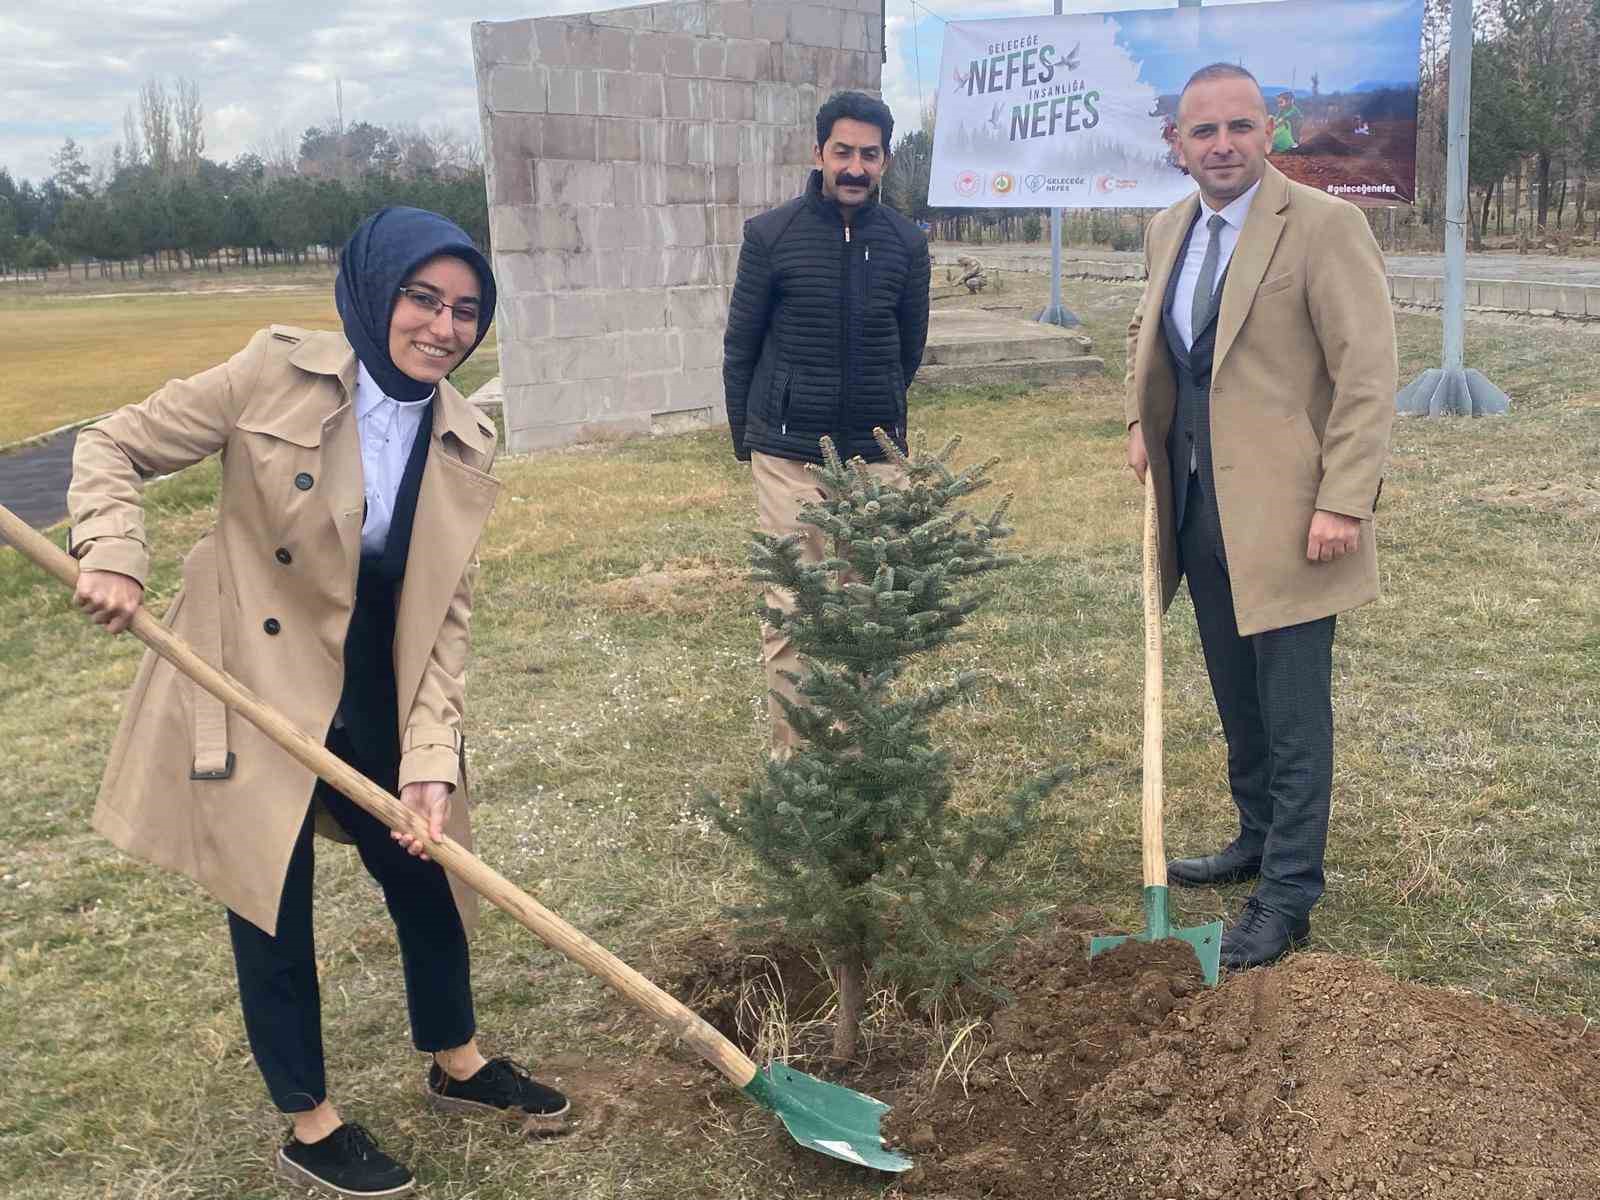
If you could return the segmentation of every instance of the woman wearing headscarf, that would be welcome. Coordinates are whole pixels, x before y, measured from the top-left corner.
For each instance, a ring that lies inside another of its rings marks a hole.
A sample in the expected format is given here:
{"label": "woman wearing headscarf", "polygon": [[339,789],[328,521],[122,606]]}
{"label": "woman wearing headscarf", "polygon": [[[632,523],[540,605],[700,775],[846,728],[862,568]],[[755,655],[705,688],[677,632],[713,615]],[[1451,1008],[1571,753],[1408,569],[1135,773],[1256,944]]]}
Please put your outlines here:
{"label": "woman wearing headscarf", "polygon": [[[342,253],[335,293],[343,334],[272,326],[225,363],[167,386],[79,432],[69,495],[73,551],[82,569],[74,602],[111,633],[123,631],[140,603],[150,560],[141,499],[143,482],[220,453],[222,474],[215,527],[190,551],[165,621],[180,636],[304,730],[324,731],[330,750],[391,791],[427,822],[430,834],[470,845],[461,732],[475,548],[499,486],[490,474],[496,431],[446,380],[490,329],[496,293],[490,266],[459,227],[432,213],[401,207],[380,210],[357,229]],[[466,935],[476,919],[475,897],[455,885],[412,837],[392,832],[150,653],[137,672],[105,774],[93,824],[122,850],[190,877],[226,906],[248,1039],[274,1102],[294,1123],[277,1161],[281,1173],[350,1196],[397,1195],[413,1186],[410,1171],[383,1152],[363,1126],[343,1123],[326,1088],[312,925],[313,832],[353,843],[382,890],[399,939],[413,1044],[431,1055],[424,1096],[447,1110],[500,1112],[554,1130],[568,1111],[567,1100],[508,1059],[485,1060],[476,1043]]]}

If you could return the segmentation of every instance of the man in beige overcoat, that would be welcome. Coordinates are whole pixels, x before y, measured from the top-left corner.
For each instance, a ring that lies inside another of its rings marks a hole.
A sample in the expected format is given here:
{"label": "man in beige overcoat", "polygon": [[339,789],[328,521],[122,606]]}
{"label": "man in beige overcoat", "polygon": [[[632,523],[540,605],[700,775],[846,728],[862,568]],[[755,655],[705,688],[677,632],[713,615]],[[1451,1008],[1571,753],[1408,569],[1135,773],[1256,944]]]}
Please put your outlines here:
{"label": "man in beige overcoat", "polygon": [[1336,616],[1379,595],[1373,522],[1389,440],[1397,378],[1396,346],[1383,259],[1359,208],[1288,179],[1265,161],[1273,126],[1254,76],[1225,62],[1197,71],[1180,95],[1179,151],[1200,192],[1157,215],[1145,234],[1147,287],[1128,331],[1128,462],[1139,479],[1151,473],[1158,502],[1163,600],[1170,606],[1181,576],[1188,581],[1208,671],[1227,743],[1230,787],[1240,818],[1239,837],[1218,853],[1169,863],[1170,881],[1194,887],[1260,879],[1242,914],[1224,935],[1222,962],[1234,970],[1269,962],[1309,937],[1309,913],[1324,889],[1323,861],[1331,803],[1332,745],[1331,659]]}

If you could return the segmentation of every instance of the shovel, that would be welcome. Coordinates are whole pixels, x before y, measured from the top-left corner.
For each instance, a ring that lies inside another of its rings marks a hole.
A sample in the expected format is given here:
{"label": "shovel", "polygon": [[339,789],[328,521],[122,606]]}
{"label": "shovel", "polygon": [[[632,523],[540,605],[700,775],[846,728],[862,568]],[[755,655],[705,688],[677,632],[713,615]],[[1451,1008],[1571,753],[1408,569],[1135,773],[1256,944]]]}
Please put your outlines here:
{"label": "shovel", "polygon": [[1143,777],[1142,826],[1145,928],[1133,935],[1104,935],[1091,938],[1090,959],[1130,939],[1147,942],[1175,939],[1189,944],[1197,956],[1207,985],[1217,984],[1223,928],[1221,920],[1191,928],[1178,928],[1171,923],[1163,828],[1163,708],[1162,647],[1158,518],[1152,470],[1146,469],[1142,581],[1145,642]]}
{"label": "shovel", "polygon": [[[911,1161],[885,1149],[879,1126],[888,1104],[775,1063],[761,1068],[707,1022],[447,837],[437,843],[427,836],[427,825],[393,796],[343,762],[224,672],[212,667],[141,607],[130,628],[132,633],[185,676],[256,726],[287,753],[392,829],[412,834],[441,866],[538,936],[547,946],[583,967],[681,1039],[754,1102],[776,1113],[796,1143],[832,1157],[884,1171],[899,1172],[911,1168]],[[0,535],[42,569],[73,589],[80,571],[77,562],[1,505]]]}

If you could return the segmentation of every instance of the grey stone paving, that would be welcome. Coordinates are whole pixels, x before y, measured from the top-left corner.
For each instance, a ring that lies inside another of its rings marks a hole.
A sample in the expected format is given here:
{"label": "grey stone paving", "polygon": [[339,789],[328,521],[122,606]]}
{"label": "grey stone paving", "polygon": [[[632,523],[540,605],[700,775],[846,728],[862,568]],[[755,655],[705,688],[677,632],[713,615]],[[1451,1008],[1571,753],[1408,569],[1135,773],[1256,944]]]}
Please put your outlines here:
{"label": "grey stone paving", "polygon": [[77,431],[69,430],[47,441],[0,454],[0,503],[37,528],[44,528],[64,518],[67,514],[66,495],[71,469],[71,459]]}

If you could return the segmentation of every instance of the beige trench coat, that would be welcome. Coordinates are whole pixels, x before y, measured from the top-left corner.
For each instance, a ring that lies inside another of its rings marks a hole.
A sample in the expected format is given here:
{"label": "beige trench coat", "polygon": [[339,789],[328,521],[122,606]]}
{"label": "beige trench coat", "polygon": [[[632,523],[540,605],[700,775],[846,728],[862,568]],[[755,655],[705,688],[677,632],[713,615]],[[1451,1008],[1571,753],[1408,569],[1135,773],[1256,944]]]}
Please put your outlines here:
{"label": "beige trench coat", "polygon": [[[273,326],[224,364],[165,387],[79,432],[69,497],[73,551],[84,568],[117,571],[144,582],[150,561],[141,501],[142,481],[220,452],[224,469],[215,525],[185,559],[182,586],[164,616],[169,628],[316,739],[325,736],[341,696],[343,645],[354,597],[364,510],[362,464],[352,404],[358,360],[342,335]],[[151,653],[139,668],[109,757],[93,826],[128,854],[187,875],[229,908],[269,933],[274,931],[287,865],[316,782],[312,773]],[[489,473],[497,442],[494,426],[447,383],[440,386],[399,607],[394,655],[399,699],[400,783],[437,779],[457,786],[446,833],[471,847],[461,736],[475,549],[499,488]],[[456,885],[457,903],[469,930],[476,921],[476,897]],[[318,832],[337,834],[331,818],[319,812]]]}
{"label": "beige trench coat", "polygon": [[[1290,181],[1269,164],[1252,203],[1228,269],[1221,300],[1211,391],[1211,419],[1216,496],[1240,634],[1246,636],[1343,612],[1376,599],[1379,593],[1373,520],[1390,438],[1397,385],[1396,343],[1383,259],[1361,210],[1348,202]],[[1159,502],[1164,602],[1170,605],[1178,586],[1171,475],[1165,448],[1178,393],[1162,328],[1161,309],[1174,262],[1199,204],[1198,193],[1155,216],[1145,233],[1147,286],[1128,331],[1126,422],[1141,421]],[[1359,551],[1326,564],[1309,562],[1305,553],[1311,518],[1318,508],[1363,521]]]}

